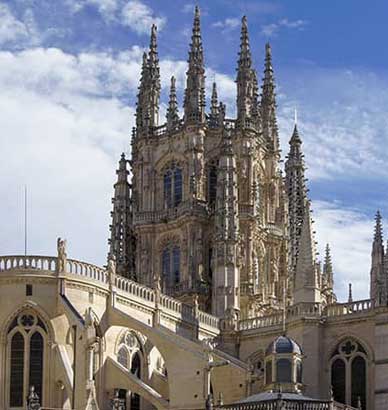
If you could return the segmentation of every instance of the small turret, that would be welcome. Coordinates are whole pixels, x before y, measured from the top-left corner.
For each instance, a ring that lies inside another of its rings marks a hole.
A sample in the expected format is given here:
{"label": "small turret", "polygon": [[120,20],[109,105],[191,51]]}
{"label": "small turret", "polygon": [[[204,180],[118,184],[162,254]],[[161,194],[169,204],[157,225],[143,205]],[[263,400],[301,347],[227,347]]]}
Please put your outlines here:
{"label": "small turret", "polygon": [[326,299],[326,304],[332,304],[336,302],[336,296],[334,293],[334,278],[332,261],[331,256],[330,247],[327,243],[325,250],[325,254],[323,267],[322,282],[323,293]]}
{"label": "small turret", "polygon": [[213,275],[213,314],[225,318],[231,319],[237,316],[240,308],[239,291],[239,271],[237,265],[237,250],[239,235],[238,205],[236,200],[237,196],[237,184],[236,161],[232,146],[231,135],[225,130],[219,163],[217,178],[216,209],[215,213],[216,217],[215,226],[216,226],[215,249],[215,267]]}
{"label": "small turret", "polygon": [[123,152],[119,163],[119,167],[117,171],[117,181],[114,186],[114,197],[112,198],[113,210],[111,213],[112,221],[110,228],[111,236],[108,242],[109,246],[108,260],[112,259],[116,261],[116,270],[118,274],[133,279],[135,278],[135,243],[133,231],[133,214],[131,194],[131,187],[128,181],[128,177],[129,173],[127,167],[127,161]]}
{"label": "small turret", "polygon": [[313,236],[313,231],[311,225],[310,207],[309,202],[306,202],[306,208],[303,220],[299,245],[298,259],[297,260],[295,276],[294,303],[309,302],[321,302],[321,293],[319,279],[319,273],[317,267],[316,259],[315,242]]}
{"label": "small turret", "polygon": [[375,219],[374,238],[372,248],[372,258],[370,280],[370,298],[374,301],[376,305],[383,305],[387,303],[387,276],[386,269],[384,269],[384,263],[385,255],[383,241],[382,219],[379,211],[377,211]]}
{"label": "small turret", "polygon": [[184,103],[184,120],[186,124],[203,124],[205,120],[205,76],[203,50],[200,27],[200,15],[199,8],[196,6],[195,11],[193,27],[189,55],[187,76]]}

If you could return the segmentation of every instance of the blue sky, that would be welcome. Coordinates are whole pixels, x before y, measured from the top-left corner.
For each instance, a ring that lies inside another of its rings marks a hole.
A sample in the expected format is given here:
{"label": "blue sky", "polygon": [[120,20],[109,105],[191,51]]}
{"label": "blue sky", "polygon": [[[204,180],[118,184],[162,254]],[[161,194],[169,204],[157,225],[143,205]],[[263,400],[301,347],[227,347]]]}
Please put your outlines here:
{"label": "blue sky", "polygon": [[[67,237],[69,245],[69,256],[99,264],[105,263],[112,189],[117,161],[122,151],[129,152],[129,134],[132,126],[141,55],[149,40],[149,26],[155,22],[158,26],[158,39],[163,91],[161,113],[165,112],[165,98],[170,75],[176,75],[180,101],[183,91],[194,4],[190,1],[134,0],[0,0],[0,119],[2,160],[0,164],[1,214],[0,248],[3,255],[23,252],[22,187],[27,183],[29,192],[29,253],[55,254],[56,236]],[[341,299],[346,298],[347,282],[353,282],[354,297],[367,298],[368,292],[371,240],[373,231],[373,215],[378,207],[387,216],[388,162],[388,50],[386,46],[388,4],[384,1],[310,1],[211,0],[199,1],[207,74],[207,86],[216,79],[220,99],[226,103],[228,115],[234,114],[235,88],[234,81],[242,15],[247,15],[255,66],[261,77],[265,41],[271,41],[277,84],[280,134],[284,156],[293,126],[294,108],[298,110],[298,125],[303,139],[320,253],[327,242],[331,243],[336,275],[336,289]]]}

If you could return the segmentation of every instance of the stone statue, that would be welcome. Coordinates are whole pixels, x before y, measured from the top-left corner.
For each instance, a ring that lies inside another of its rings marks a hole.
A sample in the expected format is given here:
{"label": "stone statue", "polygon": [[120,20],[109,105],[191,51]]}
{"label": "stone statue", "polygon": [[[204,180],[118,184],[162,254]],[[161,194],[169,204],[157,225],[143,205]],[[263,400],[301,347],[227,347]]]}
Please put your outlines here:
{"label": "stone statue", "polygon": [[116,265],[115,256],[113,255],[111,255],[108,260],[107,272],[108,274],[108,279],[110,286],[114,286],[115,284],[116,269]]}
{"label": "stone statue", "polygon": [[58,268],[58,272],[63,274],[66,270],[67,256],[66,250],[67,242],[66,240],[59,237],[57,240],[57,248]]}
{"label": "stone statue", "polygon": [[38,395],[35,391],[35,387],[34,386],[30,386],[30,391],[27,400],[27,410],[38,410],[41,408]]}

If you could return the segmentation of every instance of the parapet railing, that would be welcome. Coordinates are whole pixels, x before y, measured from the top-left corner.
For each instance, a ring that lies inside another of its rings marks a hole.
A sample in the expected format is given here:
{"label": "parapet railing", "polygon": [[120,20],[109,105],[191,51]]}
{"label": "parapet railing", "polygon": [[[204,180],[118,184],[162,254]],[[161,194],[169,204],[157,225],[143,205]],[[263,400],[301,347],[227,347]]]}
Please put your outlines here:
{"label": "parapet railing", "polygon": [[187,200],[180,203],[176,206],[171,208],[154,211],[138,211],[134,213],[134,221],[137,223],[145,223],[171,220],[183,215],[189,211],[194,211],[202,213],[207,215],[208,209],[206,202],[201,203],[195,202],[195,203],[191,200]]}
{"label": "parapet railing", "polygon": [[366,312],[370,311],[374,308],[374,304],[371,299],[363,300],[345,303],[337,304],[330,305],[326,307],[325,312],[325,316],[328,318],[347,315]]}
{"label": "parapet railing", "polygon": [[[287,307],[286,319],[287,321],[303,317],[306,318],[317,318],[328,319],[348,315],[353,315],[371,311],[374,307],[373,301],[369,299],[351,302],[334,304],[324,307],[319,303],[301,303]],[[249,330],[281,325],[283,321],[283,312],[277,312],[269,315],[242,320],[240,320],[238,327],[239,330]]]}
{"label": "parapet railing", "polygon": [[[241,410],[276,410],[280,409],[285,410],[331,410],[336,409],[336,404],[330,401],[300,400],[291,400],[280,398],[278,399],[274,399],[266,400],[258,402],[252,402],[235,404],[218,406],[214,406],[214,409]],[[353,409],[350,407],[346,407],[350,410]]]}
{"label": "parapet railing", "polygon": [[[51,274],[58,274],[58,259],[55,257],[31,255],[27,256],[9,255],[11,256],[0,256],[0,272],[15,271],[29,273],[33,271],[51,272]],[[200,325],[209,326],[219,330],[219,320],[218,318],[175,299],[162,293],[160,296],[159,306],[167,310],[176,314],[177,319],[181,319],[194,324],[197,323]],[[121,276],[115,275],[114,284],[118,290],[122,291],[124,296],[128,297],[130,295],[149,303],[156,304],[156,295],[155,290],[151,288]],[[108,274],[105,269],[92,264],[87,263],[76,260],[67,259],[65,274],[71,274],[80,276],[100,282],[106,288],[108,283]]]}

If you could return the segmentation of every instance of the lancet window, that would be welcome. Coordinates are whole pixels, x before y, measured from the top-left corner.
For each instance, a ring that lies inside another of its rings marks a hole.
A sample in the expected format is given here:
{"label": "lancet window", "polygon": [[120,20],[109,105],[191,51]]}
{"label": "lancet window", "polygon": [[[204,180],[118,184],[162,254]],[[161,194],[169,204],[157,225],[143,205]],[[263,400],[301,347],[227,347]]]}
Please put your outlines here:
{"label": "lancet window", "polygon": [[183,181],[182,170],[174,163],[172,163],[169,168],[165,170],[163,178],[164,190],[164,199],[165,207],[169,208],[178,206],[182,201],[183,193]]}
{"label": "lancet window", "polygon": [[337,346],[332,355],[330,364],[331,372],[331,383],[333,391],[333,395],[335,400],[341,403],[347,404],[357,408],[360,401],[363,409],[367,409],[367,367],[368,359],[366,351],[360,343],[352,339],[346,339]]}
{"label": "lancet window", "polygon": [[12,322],[8,329],[7,339],[8,353],[8,371],[9,377],[7,385],[8,399],[10,409],[16,409],[21,408],[26,405],[25,400],[28,394],[30,386],[34,386],[36,392],[40,399],[41,405],[44,401],[44,382],[45,358],[47,335],[47,328],[41,319],[32,311],[26,311],[19,314]]}
{"label": "lancet window", "polygon": [[162,254],[162,268],[163,280],[166,286],[170,287],[175,285],[179,283],[180,281],[181,251],[179,245],[171,245],[173,246],[168,245],[163,249]]}
{"label": "lancet window", "polygon": [[212,165],[209,167],[208,176],[208,200],[209,204],[214,204],[216,200],[217,179],[217,169],[216,165]]}

